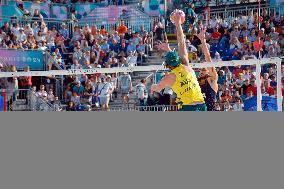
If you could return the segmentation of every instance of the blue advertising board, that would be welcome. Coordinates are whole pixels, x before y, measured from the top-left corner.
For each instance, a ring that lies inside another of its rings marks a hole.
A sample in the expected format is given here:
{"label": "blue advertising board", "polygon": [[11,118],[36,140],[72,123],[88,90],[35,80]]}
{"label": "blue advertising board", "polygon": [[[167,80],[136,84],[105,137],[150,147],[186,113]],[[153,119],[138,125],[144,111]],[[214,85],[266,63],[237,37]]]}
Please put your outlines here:
{"label": "blue advertising board", "polygon": [[44,62],[44,56],[43,51],[37,50],[16,50],[4,49],[0,49],[0,62],[4,65],[15,65],[17,69],[18,70],[22,70],[24,67],[29,66],[31,70],[36,70],[41,71],[45,69]]}

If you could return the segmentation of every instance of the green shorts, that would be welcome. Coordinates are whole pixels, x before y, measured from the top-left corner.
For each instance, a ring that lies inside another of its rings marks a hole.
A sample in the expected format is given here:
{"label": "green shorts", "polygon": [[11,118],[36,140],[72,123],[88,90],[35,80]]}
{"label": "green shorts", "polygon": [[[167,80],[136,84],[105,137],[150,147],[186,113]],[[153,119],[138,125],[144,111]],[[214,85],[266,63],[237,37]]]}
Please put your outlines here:
{"label": "green shorts", "polygon": [[205,102],[204,104],[190,105],[182,105],[182,108],[177,111],[207,111],[207,108]]}

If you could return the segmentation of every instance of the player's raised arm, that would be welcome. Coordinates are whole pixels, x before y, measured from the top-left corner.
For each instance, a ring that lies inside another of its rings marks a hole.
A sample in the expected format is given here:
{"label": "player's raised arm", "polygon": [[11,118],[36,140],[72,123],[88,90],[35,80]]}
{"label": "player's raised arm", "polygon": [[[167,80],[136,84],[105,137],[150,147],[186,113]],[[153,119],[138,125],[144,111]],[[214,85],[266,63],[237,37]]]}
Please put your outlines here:
{"label": "player's raised arm", "polygon": [[[201,42],[201,46],[203,53],[204,53],[206,62],[212,62],[211,55],[210,57],[210,52],[207,45],[205,35],[206,29],[202,28],[199,34],[197,34],[197,36],[200,40]],[[218,79],[218,75],[216,70],[215,67],[210,67],[209,69],[208,67],[209,74],[212,78],[213,80]]]}
{"label": "player's raised arm", "polygon": [[178,46],[178,52],[181,59],[183,65],[189,66],[189,63],[187,50],[186,46],[185,37],[182,27],[182,17],[183,17],[177,9],[173,14],[174,14],[172,21],[176,27],[177,36]]}

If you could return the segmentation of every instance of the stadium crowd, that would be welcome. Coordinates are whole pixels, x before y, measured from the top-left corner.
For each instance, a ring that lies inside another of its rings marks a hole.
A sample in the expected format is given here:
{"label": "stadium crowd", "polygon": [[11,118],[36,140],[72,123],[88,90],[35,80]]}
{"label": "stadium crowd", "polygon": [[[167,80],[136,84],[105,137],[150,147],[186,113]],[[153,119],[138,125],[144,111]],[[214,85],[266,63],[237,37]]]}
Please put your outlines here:
{"label": "stadium crowd", "polygon": [[[0,48],[9,49],[19,49],[42,50],[51,53],[47,63],[47,69],[79,69],[120,67],[140,65],[146,63],[147,57],[153,50],[153,41],[167,41],[165,30],[161,23],[156,24],[152,32],[146,31],[142,25],[139,31],[133,31],[125,25],[123,20],[117,28],[112,27],[107,31],[104,26],[98,28],[87,24],[83,27],[75,26],[73,31],[69,31],[66,24],[62,23],[60,28],[53,26],[49,29],[37,9],[32,18],[32,22],[21,25],[17,22],[7,23],[0,27]],[[236,18],[231,19],[211,18],[207,25],[207,42],[214,61],[229,60],[244,60],[284,56],[284,17],[269,15],[265,10],[259,19],[256,14],[250,16],[241,14]],[[129,102],[128,96],[133,87],[130,74],[116,75],[93,74],[95,75],[81,75],[64,77],[64,97],[63,102],[67,104],[67,110],[76,110],[81,104],[101,106],[103,110],[107,110],[109,101],[116,97],[119,91],[122,95],[122,99],[125,106]],[[230,110],[239,111],[243,109],[243,101],[256,95],[255,72],[255,67],[251,66],[218,67],[218,76],[219,91],[216,101],[216,111],[221,110],[229,111]],[[59,100],[55,93],[56,76],[50,76],[39,80],[37,77],[23,77],[5,81],[1,80],[1,88],[6,88],[16,90],[20,88],[28,89],[33,87],[33,94],[53,104]],[[189,37],[187,37],[188,55],[191,63],[201,63],[205,61],[200,46],[200,42],[195,35],[203,23],[193,18],[190,22],[189,28],[185,28],[189,33]],[[277,82],[284,82],[284,68],[282,64],[282,81],[276,81],[276,65],[264,65],[262,71],[262,89],[263,95],[275,96]],[[159,94],[153,99],[148,98],[144,79],[138,86],[139,88],[137,95],[140,105],[173,104],[174,94],[168,89],[164,90],[163,94]],[[0,64],[0,69],[5,69],[11,71],[17,71],[15,67],[5,68],[5,65]],[[25,71],[30,70],[26,67]]]}
{"label": "stadium crowd", "polygon": [[[199,28],[204,24],[207,28],[207,42],[214,62],[220,61],[239,60],[246,60],[262,58],[271,58],[284,56],[284,15],[269,15],[266,9],[259,18],[257,14],[245,15],[240,13],[237,18],[224,19],[217,17],[213,17],[205,24],[195,18],[194,7],[189,9],[188,16],[189,27],[188,29],[189,35],[187,42],[189,58],[192,63],[201,63],[205,61],[204,56],[199,46],[200,42],[195,34],[199,32]],[[223,106],[215,108],[224,110],[235,109],[232,104],[241,103],[248,98],[256,95],[256,84],[255,82],[256,70],[255,66],[238,66],[234,67],[227,67],[217,68],[219,77],[218,81],[219,87],[219,93],[217,96],[217,101],[224,105]],[[276,78],[276,65],[267,65],[262,66],[261,78],[262,76],[262,86],[261,88],[263,95],[276,96],[276,87],[277,83]],[[284,83],[284,65],[282,65],[282,81],[278,81]],[[282,92],[284,95],[284,88],[282,88]]]}
{"label": "stadium crowd", "polygon": [[[99,29],[95,26],[91,27],[87,24],[83,27],[75,26],[73,32],[68,30],[65,23],[61,23],[61,28],[57,28],[53,26],[49,29],[43,19],[39,12],[35,12],[38,16],[30,23],[20,26],[18,22],[12,23],[6,22],[0,29],[0,48],[5,49],[32,50],[40,50],[48,52],[50,56],[47,61],[47,70],[58,69],[80,69],[101,68],[124,67],[140,65],[145,64],[148,56],[152,50],[152,39],[151,34],[146,31],[142,25],[139,31],[133,31],[124,24],[123,20],[117,28],[112,27],[108,32],[102,25]],[[131,90],[131,76],[122,74],[122,81],[118,82],[118,78],[115,73],[111,75],[98,74],[85,76],[72,76],[64,78],[64,88],[66,88],[64,95],[64,100],[67,104],[72,99],[77,99],[72,97],[78,95],[80,102],[96,103],[92,97],[96,95],[101,96],[103,92],[106,96],[111,91],[117,93],[116,87],[122,87],[122,99],[127,102],[128,94]],[[54,75],[40,80],[36,77],[30,78],[17,78],[10,80],[11,84],[2,84],[2,88],[6,88],[15,90],[35,86],[37,89],[45,87],[47,91],[55,93],[55,85],[56,79]],[[16,67],[4,68],[9,71],[16,71]],[[103,84],[111,79],[112,85],[110,86]],[[39,95],[47,100],[47,93],[41,92],[44,96]],[[77,84],[82,84],[77,91]],[[108,104],[108,100],[113,100],[108,98],[104,104]],[[25,83],[26,79],[30,81]],[[49,99],[50,103],[54,101]],[[21,79],[21,83],[17,80]],[[98,92],[94,92],[96,88]],[[5,65],[0,65],[1,68]],[[70,97],[70,91],[72,94]],[[102,98],[100,100],[102,104]]]}

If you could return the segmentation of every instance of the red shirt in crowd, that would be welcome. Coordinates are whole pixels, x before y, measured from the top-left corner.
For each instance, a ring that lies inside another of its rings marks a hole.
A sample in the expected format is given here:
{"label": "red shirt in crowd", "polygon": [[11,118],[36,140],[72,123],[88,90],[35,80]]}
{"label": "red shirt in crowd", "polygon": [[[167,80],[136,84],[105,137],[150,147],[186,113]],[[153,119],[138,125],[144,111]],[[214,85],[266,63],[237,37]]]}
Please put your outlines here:
{"label": "red shirt in crowd", "polygon": [[255,86],[249,86],[247,89],[247,93],[250,91],[252,91],[253,95],[255,95],[256,97],[257,93],[257,87]]}
{"label": "red shirt in crowd", "polygon": [[24,87],[25,86],[29,87],[32,86],[32,76],[28,76],[26,77],[22,77],[21,80],[21,85]]}
{"label": "red shirt in crowd", "polygon": [[212,38],[215,39],[219,39],[221,37],[221,33],[217,32],[215,32],[212,34]]}
{"label": "red shirt in crowd", "polygon": [[271,87],[266,88],[266,93],[270,95],[268,96],[271,96],[275,94],[274,88],[270,86]]}
{"label": "red shirt in crowd", "polygon": [[261,39],[259,44],[259,41],[255,40],[257,41],[253,42],[254,49],[257,51],[261,51],[260,50],[264,45],[264,43]]}

